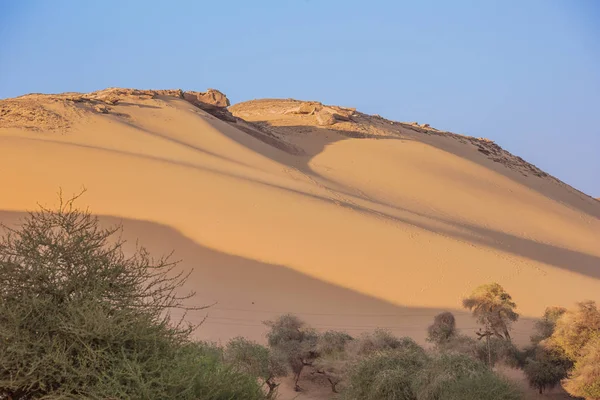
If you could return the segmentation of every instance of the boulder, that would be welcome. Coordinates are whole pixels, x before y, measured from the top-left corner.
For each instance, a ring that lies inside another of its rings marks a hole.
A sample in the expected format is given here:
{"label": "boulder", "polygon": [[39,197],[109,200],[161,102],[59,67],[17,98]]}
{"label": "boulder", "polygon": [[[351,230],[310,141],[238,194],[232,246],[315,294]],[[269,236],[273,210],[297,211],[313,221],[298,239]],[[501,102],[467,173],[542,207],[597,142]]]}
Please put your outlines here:
{"label": "boulder", "polygon": [[334,114],[331,113],[323,110],[319,112],[316,115],[317,122],[319,126],[329,126],[334,125],[337,121],[334,115]]}
{"label": "boulder", "polygon": [[211,110],[225,108],[229,106],[230,102],[226,95],[219,91],[214,89],[209,89],[205,92],[201,92],[189,91],[183,93],[183,98],[189,102],[204,110]]}

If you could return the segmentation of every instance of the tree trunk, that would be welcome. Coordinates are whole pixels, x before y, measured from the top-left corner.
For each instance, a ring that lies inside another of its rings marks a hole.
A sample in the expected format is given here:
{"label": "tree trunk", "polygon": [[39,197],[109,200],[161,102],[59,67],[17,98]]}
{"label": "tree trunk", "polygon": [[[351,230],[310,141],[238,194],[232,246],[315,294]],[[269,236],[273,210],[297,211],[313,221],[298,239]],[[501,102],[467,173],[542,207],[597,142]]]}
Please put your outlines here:
{"label": "tree trunk", "polygon": [[488,356],[488,365],[491,370],[492,367],[491,356],[490,341],[490,337],[489,333],[486,337],[487,344]]}
{"label": "tree trunk", "polygon": [[298,384],[299,378],[300,380],[301,371],[295,375],[294,388],[294,389],[296,392],[300,392],[301,390],[301,389]]}
{"label": "tree trunk", "polygon": [[337,388],[336,390],[337,382],[328,377],[329,378],[327,378],[331,386],[332,392],[334,393],[338,393]]}

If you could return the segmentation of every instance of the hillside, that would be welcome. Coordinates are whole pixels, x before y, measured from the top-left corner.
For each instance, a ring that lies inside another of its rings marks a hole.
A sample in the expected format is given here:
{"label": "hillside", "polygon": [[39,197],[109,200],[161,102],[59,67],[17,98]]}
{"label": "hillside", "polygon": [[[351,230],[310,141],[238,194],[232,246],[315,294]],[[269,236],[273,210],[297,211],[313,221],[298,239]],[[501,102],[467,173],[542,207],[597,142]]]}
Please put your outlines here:
{"label": "hillside", "polygon": [[[133,247],[137,239],[157,255],[174,251],[182,269],[194,268],[188,287],[197,291],[196,304],[214,304],[197,335],[204,339],[223,340],[241,334],[262,341],[263,321],[279,313],[295,312],[319,329],[336,328],[355,334],[379,326],[423,341],[426,326],[440,309],[457,311],[459,328],[467,333],[476,329],[475,323],[461,310],[461,298],[482,283],[498,281],[512,294],[524,318],[515,326],[515,339],[525,342],[530,334],[531,319],[541,314],[547,305],[570,305],[582,299],[600,300],[600,203],[506,151],[491,141],[458,135],[414,123],[399,123],[346,108],[292,100],[256,100],[230,106],[219,92],[148,91],[109,89],[89,94],[29,95],[0,101],[0,221],[11,226],[38,202],[53,206],[60,187],[66,195],[88,188],[80,203],[102,216],[104,223],[123,223],[125,237]],[[206,313],[189,316],[199,321]]]}

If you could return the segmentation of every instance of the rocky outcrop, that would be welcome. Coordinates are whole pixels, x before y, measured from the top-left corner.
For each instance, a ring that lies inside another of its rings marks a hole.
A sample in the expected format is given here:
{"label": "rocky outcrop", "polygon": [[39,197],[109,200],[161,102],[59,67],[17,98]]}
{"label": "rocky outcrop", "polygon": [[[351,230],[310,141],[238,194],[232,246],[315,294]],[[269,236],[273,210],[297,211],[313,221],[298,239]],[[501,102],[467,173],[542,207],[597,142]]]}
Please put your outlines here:
{"label": "rocky outcrop", "polygon": [[230,102],[226,95],[219,91],[214,89],[209,89],[205,92],[199,92],[191,91],[183,92],[183,98],[187,101],[193,104],[202,109],[206,110],[210,110],[229,107]]}
{"label": "rocky outcrop", "polygon": [[[184,99],[195,106],[220,119],[230,122],[237,122],[237,120],[226,108],[231,104],[226,95],[219,91],[214,89],[209,89],[205,92],[188,91],[186,92],[180,89],[166,90],[145,90],[114,88],[107,89],[87,94],[74,93],[66,95],[65,99],[69,101],[80,103],[86,102],[95,104],[101,103],[109,105],[115,105],[124,99],[128,98],[143,99],[154,99],[158,97],[172,97]],[[93,106],[96,112],[107,113],[109,109],[97,106]]]}
{"label": "rocky outcrop", "polygon": [[330,126],[340,121],[352,121],[351,117],[355,114],[356,110],[355,108],[346,108],[335,106],[326,106],[319,102],[301,102],[301,104],[291,109],[285,111],[284,114],[309,115],[315,115],[318,126]]}
{"label": "rocky outcrop", "polygon": [[230,122],[237,122],[237,119],[226,109],[230,104],[230,102],[226,95],[215,89],[209,89],[205,92],[186,91],[182,93],[182,97],[187,101],[199,108],[222,120]]}
{"label": "rocky outcrop", "polygon": [[333,114],[326,111],[321,111],[316,114],[316,116],[317,122],[319,126],[329,126],[334,125],[337,121]]}

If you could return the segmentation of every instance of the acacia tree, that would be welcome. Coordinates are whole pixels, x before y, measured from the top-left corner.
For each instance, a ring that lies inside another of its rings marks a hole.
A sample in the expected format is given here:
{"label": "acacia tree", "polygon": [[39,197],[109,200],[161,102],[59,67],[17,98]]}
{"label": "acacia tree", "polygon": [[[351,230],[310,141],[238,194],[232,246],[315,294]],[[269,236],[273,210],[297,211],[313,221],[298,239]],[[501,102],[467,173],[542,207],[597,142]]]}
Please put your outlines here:
{"label": "acacia tree", "polygon": [[492,368],[492,357],[490,343],[490,336],[494,335],[507,341],[511,340],[509,332],[511,323],[518,319],[519,315],[515,312],[516,306],[511,297],[498,283],[482,285],[475,289],[471,295],[463,300],[463,306],[472,311],[473,315],[483,327],[477,334],[480,340],[486,338],[488,357],[488,366]]}
{"label": "acacia tree", "polygon": [[548,341],[551,345],[556,346],[564,352],[565,358],[574,363],[575,367],[569,372],[569,376],[563,383],[564,388],[571,394],[594,400],[600,398],[600,369],[599,365],[600,355],[600,311],[594,301],[585,301],[577,304],[577,308],[569,310],[558,319],[553,333]]}
{"label": "acacia tree", "polygon": [[600,333],[600,311],[594,301],[584,301],[577,304],[577,309],[570,310],[563,314],[558,320],[551,338],[552,343],[562,348],[566,355],[570,360],[575,361],[581,356],[581,352],[583,348],[589,340]]}
{"label": "acacia tree", "polygon": [[580,356],[575,363],[574,369],[569,375],[569,379],[565,381],[564,387],[567,392],[573,396],[582,397],[586,399],[595,400],[600,399],[600,331],[581,349]]}
{"label": "acacia tree", "polygon": [[329,383],[333,393],[338,393],[337,387],[343,380],[348,366],[350,362],[349,355],[347,349],[347,344],[354,340],[348,333],[330,330],[325,332],[319,336],[317,344],[317,349],[318,358],[314,361],[313,366],[316,373],[322,375]]}
{"label": "acacia tree", "polygon": [[428,334],[427,341],[435,344],[440,345],[449,341],[456,335],[456,321],[454,315],[450,312],[443,312],[434,316],[434,320],[433,324],[428,327]]}
{"label": "acacia tree", "polygon": [[285,361],[279,354],[275,354],[266,347],[242,337],[237,337],[230,340],[227,344],[224,350],[224,360],[235,368],[259,379],[267,388],[267,398],[275,398],[279,383],[275,381],[276,378],[286,376],[288,372],[286,366]]}
{"label": "acacia tree", "polygon": [[285,314],[272,321],[266,321],[264,322],[270,329],[267,335],[268,344],[274,352],[284,358],[292,371],[294,375],[294,389],[299,392],[301,389],[298,383],[302,372],[305,366],[311,366],[318,355],[316,348],[318,338],[318,334],[303,321],[296,316],[291,314]]}
{"label": "acacia tree", "polygon": [[540,395],[547,389],[551,389],[558,385],[566,377],[569,370],[572,366],[571,362],[565,358],[564,353],[558,348],[553,346],[545,341],[536,345],[533,356],[527,359],[523,370],[531,387],[538,389]]}
{"label": "acacia tree", "polygon": [[516,306],[511,297],[498,283],[482,285],[475,289],[471,295],[463,300],[463,306],[471,311],[476,319],[484,328],[485,333],[499,337],[509,341],[511,340],[509,331],[512,323],[518,320],[519,315],[515,312]]}
{"label": "acacia tree", "polygon": [[[173,324],[167,312],[174,308],[194,309],[185,306],[185,302],[192,294],[180,295],[180,289],[188,275],[174,270],[177,264],[166,257],[155,259],[141,246],[130,256],[125,255],[118,228],[101,229],[97,217],[73,207],[77,196],[67,201],[61,201],[57,210],[41,208],[25,217],[19,228],[4,227],[6,233],[0,240],[0,398],[12,400],[42,398],[162,398],[192,399],[204,392],[204,399],[214,399],[228,390],[229,396],[243,396],[256,399],[263,397],[255,381],[235,375],[236,382],[248,389],[230,390],[211,378],[222,377],[223,370],[198,347],[191,344],[190,334],[195,327],[181,323]],[[227,372],[228,379],[235,378]]]}

